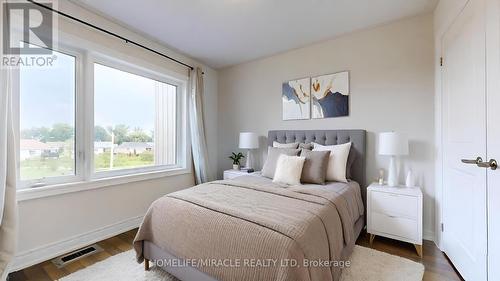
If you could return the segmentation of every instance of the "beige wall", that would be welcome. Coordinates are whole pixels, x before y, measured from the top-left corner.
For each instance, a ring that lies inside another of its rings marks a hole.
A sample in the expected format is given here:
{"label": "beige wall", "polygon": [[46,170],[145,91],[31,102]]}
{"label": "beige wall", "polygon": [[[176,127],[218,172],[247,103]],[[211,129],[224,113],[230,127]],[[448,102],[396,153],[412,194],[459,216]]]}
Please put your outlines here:
{"label": "beige wall", "polygon": [[[18,253],[13,265],[13,270],[45,260],[95,241],[101,240],[130,228],[138,226],[141,218],[146,212],[152,201],[170,192],[195,185],[192,173],[107,187],[34,199],[23,200],[19,202]],[[144,37],[66,1],[59,1],[59,9],[63,11],[153,48],[194,66],[201,66],[205,73],[205,122],[208,146],[210,147],[209,160],[212,167],[217,166],[217,86],[218,80],[216,71],[149,39]],[[131,62],[137,59],[150,63],[151,69],[168,69],[174,74],[187,75],[187,69],[153,54],[130,45],[126,45],[121,41],[66,20],[59,19],[59,28],[69,34],[76,34],[79,40],[93,42],[105,51]]]}
{"label": "beige wall", "polygon": [[57,243],[64,243],[68,240],[102,228],[118,224],[128,220],[143,216],[152,202],[167,193],[194,185],[192,173],[178,176],[173,176],[167,179],[158,179],[100,188],[96,189],[29,200],[19,202],[19,243],[18,251],[19,255],[24,255],[34,250]]}
{"label": "beige wall", "polygon": [[[242,64],[219,71],[219,154],[218,173],[221,177],[222,170],[230,168],[231,164],[227,157],[231,151],[237,150],[238,132],[243,131],[254,131],[265,137],[270,129],[364,129],[368,130],[367,149],[367,180],[372,181],[377,177],[378,169],[388,167],[388,158],[376,155],[377,133],[394,130],[406,133],[410,139],[410,155],[404,159],[403,172],[411,168],[416,176],[418,184],[423,187],[425,192],[424,207],[424,238],[433,239],[434,231],[434,62],[433,19],[431,14],[419,16],[370,29],[342,36],[338,38],[263,59]],[[297,78],[336,72],[350,70],[351,91],[350,96],[350,117],[299,121],[282,121],[281,112],[281,82]],[[261,150],[260,155],[259,168],[263,159]],[[405,177],[401,172],[401,182]]]}

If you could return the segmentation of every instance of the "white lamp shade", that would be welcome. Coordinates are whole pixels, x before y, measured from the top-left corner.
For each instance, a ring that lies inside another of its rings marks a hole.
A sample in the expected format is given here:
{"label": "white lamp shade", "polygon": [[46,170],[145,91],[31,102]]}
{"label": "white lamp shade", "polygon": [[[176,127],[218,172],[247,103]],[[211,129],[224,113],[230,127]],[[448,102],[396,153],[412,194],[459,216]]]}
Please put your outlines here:
{"label": "white lamp shade", "polygon": [[408,138],[404,135],[399,133],[393,132],[385,132],[379,134],[379,155],[408,155],[409,151]]}
{"label": "white lamp shade", "polygon": [[241,132],[239,138],[239,148],[242,149],[257,149],[259,146],[258,140],[258,136],[256,133],[250,132]]}

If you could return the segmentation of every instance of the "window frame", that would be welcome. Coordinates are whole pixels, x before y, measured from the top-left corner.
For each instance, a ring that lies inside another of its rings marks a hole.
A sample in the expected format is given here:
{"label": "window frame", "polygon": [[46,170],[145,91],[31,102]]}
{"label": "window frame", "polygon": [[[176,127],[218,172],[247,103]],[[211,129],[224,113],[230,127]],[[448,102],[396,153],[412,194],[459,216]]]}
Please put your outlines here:
{"label": "window frame", "polygon": [[[182,169],[186,169],[186,157],[183,133],[187,128],[182,126],[187,108],[185,105],[187,82],[183,81],[144,67],[136,64],[127,63],[121,60],[112,58],[98,54],[93,54],[89,56],[89,65],[92,81],[88,81],[92,85],[88,85],[92,101],[88,103],[88,107],[86,111],[92,113],[90,118],[86,118],[89,120],[89,137],[92,147],[87,152],[90,164],[90,175],[91,179],[99,179],[152,172]],[[94,64],[98,64],[118,70],[160,82],[172,85],[177,87],[176,96],[176,164],[172,165],[155,165],[140,167],[119,169],[108,171],[96,171],[94,164],[94,128],[95,124],[94,97]]]}
{"label": "window frame", "polygon": [[83,133],[84,129],[83,124],[80,120],[85,119],[83,109],[84,104],[81,99],[83,92],[82,76],[83,72],[83,61],[84,55],[77,50],[66,45],[57,44],[52,50],[75,58],[75,67],[74,118],[74,147],[75,167],[73,175],[46,177],[39,179],[22,180],[20,172],[21,166],[20,154],[21,118],[21,113],[20,72],[20,68],[13,70],[13,92],[14,122],[15,125],[14,132],[17,137],[15,146],[16,152],[16,174],[17,190],[21,190],[35,188],[40,188],[54,185],[79,182],[84,180],[84,162],[83,147],[84,137]]}
{"label": "window frame", "polygon": [[[81,44],[79,48],[59,43],[52,50],[75,57],[75,174],[69,176],[49,177],[38,180],[21,180],[20,175],[20,124],[20,112],[19,71],[14,71],[13,77],[14,93],[13,101],[15,125],[14,132],[18,140],[15,145],[16,153],[16,176],[18,201],[26,200],[104,187],[171,176],[191,173],[191,146],[188,122],[188,96],[189,77],[178,74],[170,70],[137,57],[128,57],[117,51],[111,55],[106,55],[109,51],[92,44]],[[176,115],[176,165],[159,165],[111,171],[94,172],[94,63],[97,63],[172,85],[177,86],[176,103],[177,110]]]}

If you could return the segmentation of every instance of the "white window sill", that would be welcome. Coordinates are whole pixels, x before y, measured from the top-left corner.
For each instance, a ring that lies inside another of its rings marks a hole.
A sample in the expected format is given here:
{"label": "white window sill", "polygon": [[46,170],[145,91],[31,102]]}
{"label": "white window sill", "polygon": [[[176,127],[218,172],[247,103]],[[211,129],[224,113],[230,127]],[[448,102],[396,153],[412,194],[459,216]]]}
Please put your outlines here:
{"label": "white window sill", "polygon": [[181,168],[173,169],[161,171],[148,172],[130,175],[117,176],[86,181],[61,184],[32,188],[19,189],[17,192],[17,200],[18,202],[41,198],[76,192],[89,190],[129,183],[149,180],[179,175],[188,174],[192,172],[191,169]]}

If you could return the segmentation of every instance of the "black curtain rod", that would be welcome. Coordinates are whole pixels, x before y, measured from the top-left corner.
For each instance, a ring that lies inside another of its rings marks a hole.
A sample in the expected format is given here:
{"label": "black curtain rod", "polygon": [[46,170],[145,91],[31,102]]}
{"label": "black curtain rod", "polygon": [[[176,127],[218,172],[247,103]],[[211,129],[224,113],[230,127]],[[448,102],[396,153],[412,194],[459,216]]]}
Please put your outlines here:
{"label": "black curtain rod", "polygon": [[136,42],[131,40],[112,32],[92,24],[77,18],[65,13],[39,3],[32,0],[26,0],[33,4],[44,8],[58,14],[68,18],[82,24],[90,27],[107,34],[117,38],[123,40],[127,43],[132,44],[136,46],[144,49],[182,65],[194,71],[194,67],[187,64],[169,56]]}

